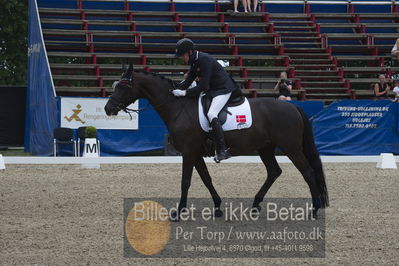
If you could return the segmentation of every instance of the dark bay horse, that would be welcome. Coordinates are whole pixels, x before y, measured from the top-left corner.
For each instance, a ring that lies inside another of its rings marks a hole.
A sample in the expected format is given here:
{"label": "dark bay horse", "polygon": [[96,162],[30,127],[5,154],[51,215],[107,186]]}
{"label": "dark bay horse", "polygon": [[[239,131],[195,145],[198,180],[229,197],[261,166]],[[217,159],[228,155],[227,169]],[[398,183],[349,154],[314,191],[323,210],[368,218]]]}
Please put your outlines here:
{"label": "dark bay horse", "polygon": [[[260,205],[269,189],[282,172],[276,160],[274,153],[277,146],[282,152],[286,154],[303,176],[310,189],[314,209],[312,214],[316,217],[317,209],[329,206],[328,193],[324,174],[320,157],[315,144],[311,125],[307,117],[301,109],[290,103],[273,99],[261,98],[249,99],[252,112],[253,122],[251,128],[225,132],[226,142],[233,156],[247,154],[256,150],[267,170],[267,179],[256,195],[252,207],[261,210]],[[115,89],[107,103],[105,109],[107,115],[117,115],[120,110],[127,111],[127,106],[141,98],[147,99],[163,120],[168,129],[175,148],[182,153],[183,161],[181,187],[181,197],[179,205],[179,211],[186,207],[188,192],[191,182],[194,166],[211,195],[215,206],[215,216],[221,216],[222,212],[220,209],[221,199],[215,189],[203,158],[208,152],[205,144],[208,134],[201,129],[198,117],[198,98],[174,97],[171,92],[174,87],[174,83],[168,79],[153,73],[134,72],[132,64],[123,75],[121,80],[116,84]]]}

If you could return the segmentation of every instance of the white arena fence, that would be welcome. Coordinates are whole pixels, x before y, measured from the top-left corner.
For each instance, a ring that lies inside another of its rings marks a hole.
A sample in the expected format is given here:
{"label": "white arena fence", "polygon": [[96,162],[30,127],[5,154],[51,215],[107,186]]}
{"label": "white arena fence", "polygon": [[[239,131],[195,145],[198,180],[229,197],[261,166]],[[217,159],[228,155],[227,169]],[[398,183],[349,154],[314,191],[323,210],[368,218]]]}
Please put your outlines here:
{"label": "white arena fence", "polygon": [[[182,163],[182,156],[148,156],[126,157],[100,157],[96,158],[78,157],[7,157],[3,157],[5,165],[17,164],[15,165],[30,164],[39,164],[37,165],[46,164],[53,165],[60,164],[159,164]],[[376,163],[380,161],[382,157],[378,156],[321,156],[322,162],[325,163]],[[242,163],[262,163],[259,156],[237,156],[222,162],[223,163],[235,163],[233,164]],[[278,163],[291,163],[287,156],[276,156]],[[214,163],[213,158],[205,158],[205,161],[209,163]],[[396,162],[399,162],[399,156],[394,156]]]}

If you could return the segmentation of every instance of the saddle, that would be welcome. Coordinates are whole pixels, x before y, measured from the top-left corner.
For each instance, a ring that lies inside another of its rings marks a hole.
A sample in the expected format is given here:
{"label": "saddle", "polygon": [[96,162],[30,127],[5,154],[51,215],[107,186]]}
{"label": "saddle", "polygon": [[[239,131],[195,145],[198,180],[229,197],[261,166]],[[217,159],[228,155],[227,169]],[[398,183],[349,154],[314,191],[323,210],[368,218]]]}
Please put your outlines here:
{"label": "saddle", "polygon": [[[219,119],[221,125],[222,125],[226,122],[228,113],[229,114],[231,115],[232,114],[228,111],[228,107],[231,107],[238,106],[244,103],[245,99],[246,98],[242,95],[240,90],[235,90],[231,95],[228,101],[224,107],[222,109],[218,115],[218,119]],[[206,118],[212,101],[212,98],[208,96],[204,96],[201,98],[201,102],[203,109],[203,111]]]}

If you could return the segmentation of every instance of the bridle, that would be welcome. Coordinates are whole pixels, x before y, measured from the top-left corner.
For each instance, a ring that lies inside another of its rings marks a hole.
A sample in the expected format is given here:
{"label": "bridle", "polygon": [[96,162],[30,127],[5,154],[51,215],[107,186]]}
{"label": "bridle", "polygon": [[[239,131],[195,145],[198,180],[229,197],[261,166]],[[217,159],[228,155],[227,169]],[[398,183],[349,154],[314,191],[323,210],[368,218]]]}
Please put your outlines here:
{"label": "bridle", "polygon": [[[115,105],[112,109],[115,111],[123,111],[128,114],[129,114],[130,118],[131,121],[132,119],[132,113],[138,113],[147,109],[150,105],[149,101],[144,107],[136,109],[133,109],[126,107],[131,104],[122,103],[124,102],[120,99],[116,99],[116,97],[112,95],[109,99],[110,102],[115,104]],[[122,82],[131,89],[133,88],[132,80],[127,78],[124,78],[119,81],[117,85]],[[170,97],[167,97],[162,103],[156,106],[153,106],[154,109],[158,108],[162,106],[168,102],[169,98]],[[173,89],[169,90],[168,96],[172,95],[172,90],[176,89],[176,84],[172,82]]]}

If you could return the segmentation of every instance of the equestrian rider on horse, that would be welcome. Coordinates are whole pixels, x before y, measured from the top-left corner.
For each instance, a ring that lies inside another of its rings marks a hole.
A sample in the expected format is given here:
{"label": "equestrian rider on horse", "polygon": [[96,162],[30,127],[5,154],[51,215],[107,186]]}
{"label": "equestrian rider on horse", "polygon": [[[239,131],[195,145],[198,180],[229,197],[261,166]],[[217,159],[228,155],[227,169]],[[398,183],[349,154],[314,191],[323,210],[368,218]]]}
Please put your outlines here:
{"label": "equestrian rider on horse", "polygon": [[[203,93],[208,97],[213,98],[207,115],[216,141],[216,153],[215,161],[218,162],[231,157],[229,150],[226,146],[222,127],[218,118],[219,113],[226,104],[234,91],[239,89],[229,75],[219,63],[212,57],[208,54],[195,50],[195,44],[189,39],[185,38],[178,41],[176,45],[176,56],[182,59],[184,63],[191,66],[188,76],[179,86],[179,88],[172,91],[175,96],[181,96],[196,97]],[[199,76],[199,84],[192,88],[188,89],[191,84]]]}

